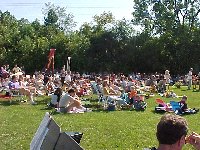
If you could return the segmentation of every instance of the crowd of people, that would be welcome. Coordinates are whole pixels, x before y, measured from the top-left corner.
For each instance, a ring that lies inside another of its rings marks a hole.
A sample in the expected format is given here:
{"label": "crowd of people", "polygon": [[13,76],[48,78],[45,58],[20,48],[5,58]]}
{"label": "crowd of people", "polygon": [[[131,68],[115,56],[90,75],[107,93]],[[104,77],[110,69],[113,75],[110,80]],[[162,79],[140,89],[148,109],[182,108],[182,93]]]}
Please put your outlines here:
{"label": "crowd of people", "polygon": [[[101,95],[109,95],[111,99],[117,99],[117,101],[121,103],[120,98],[122,98],[126,104],[130,106],[137,102],[143,102],[146,97],[143,92],[149,92],[150,94],[155,92],[160,93],[164,93],[168,90],[168,85],[173,85],[175,82],[180,80],[190,89],[193,84],[199,84],[200,73],[194,77],[192,73],[193,69],[191,68],[187,76],[184,76],[173,78],[170,74],[169,70],[166,70],[163,75],[158,73],[152,74],[146,74],[134,73],[127,75],[121,73],[117,74],[89,74],[91,75],[84,74],[80,75],[78,72],[72,73],[70,70],[66,71],[64,67],[58,72],[53,75],[53,76],[47,73],[40,72],[36,72],[32,75],[26,74],[23,69],[16,65],[10,70],[9,65],[5,65],[1,67],[0,76],[0,87],[1,91],[6,91],[6,95],[8,93],[12,95],[14,92],[18,92],[22,95],[27,96],[31,104],[36,104],[33,98],[39,95],[51,95],[55,97],[50,103],[51,106],[59,108],[59,111],[63,113],[67,113],[73,110],[74,108],[79,109],[86,110],[86,108],[82,106],[81,101],[79,97],[85,95],[89,95],[93,93]],[[194,146],[198,150],[200,149],[200,136],[196,133],[192,133],[187,136],[187,130],[188,128],[186,120],[182,117],[170,114],[168,114],[163,116],[157,126],[157,131],[156,135],[159,143],[157,150],[180,150],[186,142]],[[186,101],[187,97],[183,96],[180,102],[183,110],[188,109]]]}
{"label": "crowd of people", "polygon": [[[11,70],[9,65],[2,65],[0,72],[0,86],[1,90],[6,89],[11,93],[19,89],[20,94],[25,95],[29,98],[30,103],[35,104],[33,99],[38,95],[47,94],[45,95],[53,94],[59,87],[62,91],[66,92],[70,89],[74,89],[77,96],[89,95],[89,94],[98,92],[107,95],[120,96],[126,92],[129,98],[129,103],[133,103],[131,99],[133,97],[144,92],[148,92],[152,93],[156,92],[165,95],[167,94],[169,85],[173,85],[175,82],[180,81],[184,84],[188,85],[189,90],[193,84],[199,84],[200,72],[197,76],[192,74],[193,69],[191,68],[187,76],[178,76],[174,77],[170,75],[170,70],[165,70],[164,74],[158,73],[151,74],[139,73],[134,73],[127,75],[121,73],[117,74],[81,74],[77,72],[72,73],[72,72],[68,70],[66,71],[64,67],[58,72],[56,72],[53,76],[47,73],[41,72],[36,72],[32,75],[27,75],[22,67],[15,65]],[[95,82],[95,87],[90,83]],[[139,99],[144,99],[141,95]]]}

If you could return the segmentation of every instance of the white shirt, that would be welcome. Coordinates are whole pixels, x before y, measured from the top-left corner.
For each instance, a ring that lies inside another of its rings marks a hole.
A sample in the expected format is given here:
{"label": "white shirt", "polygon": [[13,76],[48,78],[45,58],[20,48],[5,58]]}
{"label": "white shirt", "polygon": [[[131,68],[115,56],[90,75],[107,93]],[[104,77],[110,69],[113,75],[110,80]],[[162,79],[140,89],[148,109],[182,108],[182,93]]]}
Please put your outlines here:
{"label": "white shirt", "polygon": [[171,78],[170,74],[165,74],[164,77],[165,78],[167,83],[170,83],[170,78]]}
{"label": "white shirt", "polygon": [[70,74],[67,74],[65,77],[65,81],[67,81],[71,82],[71,78]]}
{"label": "white shirt", "polygon": [[61,70],[61,77],[65,77],[65,70]]}
{"label": "white shirt", "polygon": [[66,94],[61,98],[59,103],[59,107],[65,107],[69,106],[70,103],[73,103],[74,99],[74,98],[67,93],[68,94]]}
{"label": "white shirt", "polygon": [[97,84],[96,86],[98,94],[99,93],[103,93],[103,89],[101,84]]}
{"label": "white shirt", "polygon": [[192,71],[189,71],[188,75],[188,79],[191,80],[192,80]]}
{"label": "white shirt", "polygon": [[127,84],[128,87],[133,86],[135,84],[131,81],[130,80]]}
{"label": "white shirt", "polygon": [[14,67],[13,70],[14,73],[20,72],[22,70],[18,67]]}

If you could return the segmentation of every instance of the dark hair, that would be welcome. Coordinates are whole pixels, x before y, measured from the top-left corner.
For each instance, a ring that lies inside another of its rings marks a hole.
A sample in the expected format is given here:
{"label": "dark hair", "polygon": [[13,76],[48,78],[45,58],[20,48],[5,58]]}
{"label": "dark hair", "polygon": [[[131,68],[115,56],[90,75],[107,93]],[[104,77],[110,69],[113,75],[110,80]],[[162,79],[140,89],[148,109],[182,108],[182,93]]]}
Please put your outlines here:
{"label": "dark hair", "polygon": [[14,74],[12,77],[12,79],[13,81],[16,77]]}
{"label": "dark hair", "polygon": [[157,131],[156,135],[159,142],[159,144],[165,144],[170,145],[174,144],[179,140],[180,140],[182,136],[187,134],[188,126],[187,127],[187,122],[183,117],[176,115],[171,114],[167,114],[163,116],[162,116],[160,121],[157,126]]}
{"label": "dark hair", "polygon": [[75,93],[75,91],[72,87],[72,89],[70,89],[69,88],[68,93]]}
{"label": "dark hair", "polygon": [[58,95],[62,95],[62,89],[61,88],[57,88],[54,93],[54,94]]}
{"label": "dark hair", "polygon": [[54,93],[56,96],[57,94],[57,102],[59,102],[62,94],[62,89],[61,88],[57,88]]}

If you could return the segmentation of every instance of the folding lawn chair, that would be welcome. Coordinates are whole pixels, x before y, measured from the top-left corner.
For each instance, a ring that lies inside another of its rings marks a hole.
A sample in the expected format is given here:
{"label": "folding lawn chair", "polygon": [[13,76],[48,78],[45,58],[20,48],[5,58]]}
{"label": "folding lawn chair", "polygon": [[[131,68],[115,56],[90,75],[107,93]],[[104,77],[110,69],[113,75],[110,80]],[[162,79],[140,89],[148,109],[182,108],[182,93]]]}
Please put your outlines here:
{"label": "folding lawn chair", "polygon": [[163,112],[164,110],[164,112],[169,111],[173,110],[172,109],[171,105],[170,107],[169,104],[165,103],[162,99],[158,98],[155,100],[158,105],[158,106],[155,107],[155,111],[159,112]]}
{"label": "folding lawn chair", "polygon": [[98,103],[101,103],[102,104],[105,109],[107,105],[107,102],[108,96],[104,95],[103,94],[102,92],[98,90],[97,85],[98,84],[94,81],[89,82],[91,83],[92,91],[93,89],[93,94],[97,94],[98,96]]}
{"label": "folding lawn chair", "polygon": [[[24,101],[24,95],[20,94],[20,93],[19,89],[9,89],[9,94],[10,92],[11,97],[15,97],[17,101],[22,102],[20,101]],[[12,99],[10,99],[10,104],[12,101]]]}

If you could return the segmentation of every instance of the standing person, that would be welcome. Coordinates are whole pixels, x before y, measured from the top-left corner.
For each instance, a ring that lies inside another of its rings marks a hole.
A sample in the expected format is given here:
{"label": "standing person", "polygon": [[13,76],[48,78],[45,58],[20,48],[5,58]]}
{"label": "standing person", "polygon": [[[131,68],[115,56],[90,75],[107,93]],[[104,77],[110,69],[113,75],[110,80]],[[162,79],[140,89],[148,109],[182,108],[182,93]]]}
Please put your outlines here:
{"label": "standing person", "polygon": [[188,75],[188,89],[189,91],[192,85],[192,74],[193,68],[190,68]]}
{"label": "standing person", "polygon": [[71,71],[67,71],[67,74],[65,76],[65,82],[70,83],[72,81],[71,76]]}
{"label": "standing person", "polygon": [[16,64],[12,70],[12,71],[14,74],[20,72],[21,72],[21,68],[17,66],[19,65]]}
{"label": "standing person", "polygon": [[169,84],[170,84],[170,81],[171,77],[169,73],[169,70],[165,70],[164,78],[166,79],[166,83]]}
{"label": "standing person", "polygon": [[97,80],[96,89],[97,87],[97,92],[98,94],[102,94],[103,93],[103,89],[102,85],[101,80],[99,77]]}
{"label": "standing person", "polygon": [[10,72],[10,67],[8,63],[6,66],[6,69],[9,74]]}
{"label": "standing person", "polygon": [[62,87],[64,84],[66,72],[65,69],[65,66],[63,66],[60,72],[61,79]]}
{"label": "standing person", "polygon": [[188,129],[188,125],[186,119],[180,116],[172,114],[164,114],[166,115],[162,116],[157,126],[157,132],[156,134],[159,145],[157,149],[155,147],[150,150],[182,150],[182,147],[187,143],[191,144],[192,145],[198,150],[200,150],[200,135],[195,133],[190,134],[192,135],[187,136]]}

